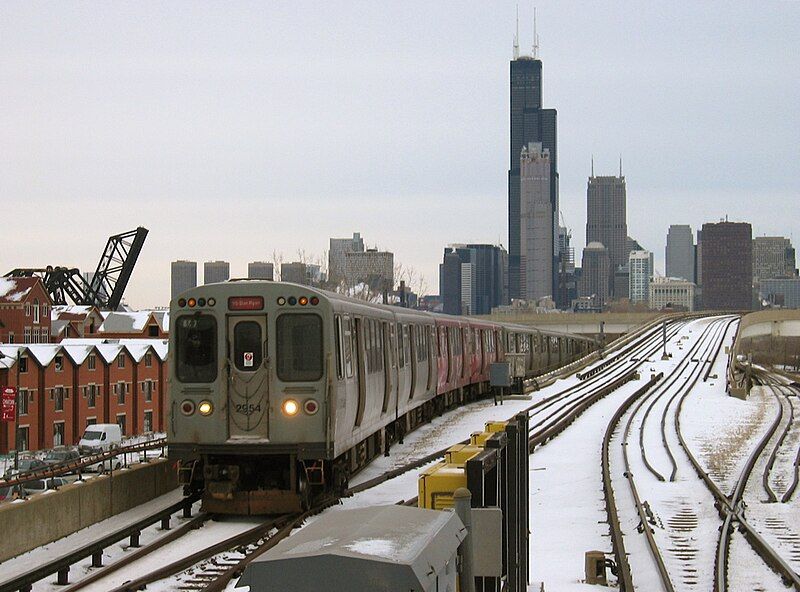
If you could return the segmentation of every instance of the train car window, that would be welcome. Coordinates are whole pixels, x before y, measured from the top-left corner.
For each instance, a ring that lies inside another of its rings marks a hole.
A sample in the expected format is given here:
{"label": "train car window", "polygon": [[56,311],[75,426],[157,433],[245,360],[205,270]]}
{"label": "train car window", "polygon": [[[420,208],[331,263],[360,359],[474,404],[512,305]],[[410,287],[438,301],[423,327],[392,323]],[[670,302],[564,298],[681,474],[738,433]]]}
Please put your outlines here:
{"label": "train car window", "polygon": [[404,343],[404,339],[403,326],[399,323],[397,323],[397,331],[398,345],[397,347],[398,351],[398,355],[399,367],[402,368],[405,366]]}
{"label": "train car window", "polygon": [[340,380],[344,377],[343,333],[342,322],[341,316],[336,315],[334,324],[335,332],[336,351],[337,369],[337,375]]}
{"label": "train car window", "polygon": [[280,380],[286,382],[292,382],[315,381],[321,379],[323,372],[323,355],[322,318],[316,314],[304,313],[280,315],[277,320],[276,340],[277,348],[277,375]]}
{"label": "train car window", "polygon": [[176,375],[179,381],[186,383],[203,383],[214,382],[217,377],[217,324],[215,318],[207,315],[180,316],[177,321],[176,347],[177,351],[176,360]]}
{"label": "train car window", "polygon": [[352,338],[353,340],[351,325],[351,321],[349,317],[345,317],[343,321],[344,339],[344,357],[345,369],[347,378],[351,378],[353,376],[352,345]]}
{"label": "train car window", "polygon": [[376,351],[376,368],[379,372],[383,370],[384,365],[383,342],[383,338],[382,325],[379,321],[375,321]]}
{"label": "train car window", "polygon": [[365,319],[363,323],[364,343],[364,352],[366,371],[367,375],[372,372],[372,346],[370,334],[370,328],[371,322],[369,319]]}
{"label": "train car window", "polygon": [[233,343],[233,351],[234,363],[237,370],[244,372],[252,372],[256,371],[261,367],[263,350],[262,345],[262,332],[261,327],[256,321],[241,321],[236,324],[234,328]]}
{"label": "train car window", "polygon": [[404,358],[411,364],[411,351],[410,353],[411,345],[411,337],[409,333],[409,326],[404,324],[402,328],[403,334],[403,342]]}

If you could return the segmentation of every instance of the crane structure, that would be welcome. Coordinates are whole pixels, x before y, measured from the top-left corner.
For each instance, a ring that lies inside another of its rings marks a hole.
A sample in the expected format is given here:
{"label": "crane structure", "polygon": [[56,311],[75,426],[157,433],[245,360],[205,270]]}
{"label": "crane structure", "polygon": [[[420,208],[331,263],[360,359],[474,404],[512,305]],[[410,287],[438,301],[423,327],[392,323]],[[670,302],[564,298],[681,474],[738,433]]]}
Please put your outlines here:
{"label": "crane structure", "polygon": [[148,233],[147,228],[139,227],[133,230],[109,237],[107,244],[94,273],[87,282],[78,269],[61,266],[48,266],[44,268],[17,268],[7,273],[5,277],[40,277],[54,304],[68,304],[68,299],[77,305],[89,305],[105,310],[116,310],[119,306]]}

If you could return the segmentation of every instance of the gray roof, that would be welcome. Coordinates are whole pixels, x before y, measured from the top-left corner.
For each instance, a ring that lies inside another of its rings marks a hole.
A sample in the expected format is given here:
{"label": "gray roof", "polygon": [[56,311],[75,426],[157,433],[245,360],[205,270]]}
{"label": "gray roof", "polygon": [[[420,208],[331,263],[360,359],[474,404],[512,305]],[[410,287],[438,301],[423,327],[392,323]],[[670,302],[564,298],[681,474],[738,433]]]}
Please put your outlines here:
{"label": "gray roof", "polygon": [[329,511],[309,525],[281,542],[249,565],[238,584],[251,586],[251,592],[324,589],[328,591],[383,590],[423,591],[435,588],[436,573],[453,557],[466,531],[454,512],[430,510],[392,505],[349,510]]}

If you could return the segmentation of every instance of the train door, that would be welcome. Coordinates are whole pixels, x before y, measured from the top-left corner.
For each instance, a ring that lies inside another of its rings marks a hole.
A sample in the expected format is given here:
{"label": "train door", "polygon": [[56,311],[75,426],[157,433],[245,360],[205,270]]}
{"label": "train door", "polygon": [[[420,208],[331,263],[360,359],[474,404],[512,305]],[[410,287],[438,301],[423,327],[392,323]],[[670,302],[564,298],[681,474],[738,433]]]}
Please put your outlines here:
{"label": "train door", "polygon": [[425,327],[425,336],[427,347],[428,373],[427,391],[435,390],[434,387],[434,381],[438,371],[437,360],[436,334],[434,326]]}
{"label": "train door", "polygon": [[227,322],[228,360],[229,375],[228,382],[228,429],[229,439],[267,439],[269,435],[269,370],[267,353],[267,315],[229,316]]}
{"label": "train door", "polygon": [[[393,385],[393,381],[395,381],[396,369],[394,362],[393,344],[393,340],[391,339],[390,324],[385,321],[381,322],[383,345],[384,385],[384,395],[382,409],[383,414],[389,409]],[[397,408],[395,403],[395,413]]]}
{"label": "train door", "polygon": [[410,364],[410,382],[408,399],[413,398],[416,386],[417,378],[418,352],[418,345],[416,341],[417,337],[418,327],[414,325],[408,325],[408,334],[407,338],[408,346],[408,361]]}
{"label": "train door", "polygon": [[365,410],[366,394],[366,373],[364,343],[364,332],[363,319],[359,317],[354,317],[354,329],[353,333],[354,339],[356,358],[355,370],[357,379],[358,389],[358,402],[355,422],[355,426],[360,426],[362,422]]}

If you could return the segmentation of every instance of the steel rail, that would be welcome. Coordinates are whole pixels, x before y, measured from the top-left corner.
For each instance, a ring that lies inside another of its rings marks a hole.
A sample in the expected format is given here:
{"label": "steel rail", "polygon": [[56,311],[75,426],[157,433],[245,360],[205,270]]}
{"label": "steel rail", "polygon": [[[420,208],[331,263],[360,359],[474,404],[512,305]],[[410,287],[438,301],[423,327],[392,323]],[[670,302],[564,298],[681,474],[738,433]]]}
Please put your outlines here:
{"label": "steel rail", "polygon": [[602,478],[606,510],[611,531],[612,547],[616,561],[621,592],[633,592],[634,588],[632,575],[625,548],[623,535],[619,520],[619,513],[616,505],[611,476],[609,455],[610,442],[617,425],[624,414],[630,406],[660,380],[663,374],[652,377],[645,385],[632,394],[620,405],[611,419],[604,434],[601,455]]}
{"label": "steel rail", "polygon": [[83,545],[66,555],[61,557],[45,565],[36,567],[7,581],[0,584],[0,592],[10,592],[29,589],[35,583],[53,574],[68,571],[71,566],[86,558],[100,553],[109,546],[138,533],[145,528],[157,522],[170,517],[175,513],[184,509],[200,499],[200,494],[195,494],[171,505],[142,519],[131,525],[119,529],[101,538]]}
{"label": "steel rail", "polygon": [[[784,580],[793,584],[800,591],[800,578],[782,557],[745,520],[738,503],[726,496],[701,465],[689,447],[682,433],[680,417],[684,401],[691,391],[687,391],[680,399],[675,412],[675,422],[676,432],[681,446],[695,470],[717,501],[718,509],[723,519],[723,524],[718,541],[714,583],[715,592],[724,592],[727,588],[727,566],[729,533],[734,519],[743,527],[745,538],[764,562],[779,574]],[[749,466],[751,471],[757,459],[772,434],[767,433],[758,444],[761,450],[754,450],[747,462],[745,469]],[[733,494],[741,490],[737,485]]]}
{"label": "steel rail", "polygon": [[[778,498],[770,484],[770,474],[774,466],[779,451],[794,422],[794,409],[789,399],[781,389],[780,385],[774,384],[771,387],[778,401],[781,417],[784,413],[784,402],[789,408],[788,420],[785,427],[782,431],[771,452],[762,474],[762,486],[767,495],[769,502],[773,503],[778,502]],[[783,395],[781,398],[777,393]]]}

